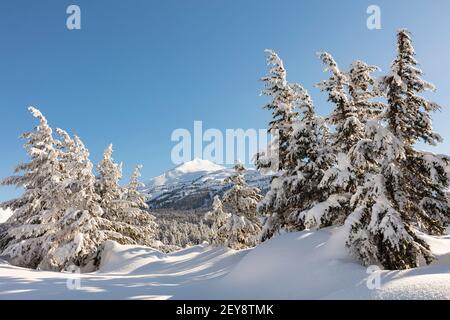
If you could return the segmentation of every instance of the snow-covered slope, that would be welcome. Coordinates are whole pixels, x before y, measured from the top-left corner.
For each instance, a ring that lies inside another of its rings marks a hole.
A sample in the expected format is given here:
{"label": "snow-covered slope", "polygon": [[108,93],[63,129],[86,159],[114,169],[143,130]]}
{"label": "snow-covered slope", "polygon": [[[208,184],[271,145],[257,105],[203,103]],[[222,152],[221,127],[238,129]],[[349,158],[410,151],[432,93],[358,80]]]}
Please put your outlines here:
{"label": "snow-covered slope", "polygon": [[287,234],[262,244],[245,256],[235,268],[223,279],[221,287],[225,292],[221,292],[222,297],[229,298],[233,297],[233,287],[238,286],[240,298],[257,299],[273,298],[278,299],[450,299],[450,264],[448,260],[450,256],[450,236],[432,239],[431,245],[433,251],[439,251],[438,259],[433,266],[428,266],[406,271],[376,271],[380,278],[380,288],[372,290],[367,287],[369,276],[367,268],[354,261],[347,253],[343,245],[345,239],[342,228],[321,230],[316,232],[304,232]]}
{"label": "snow-covered slope", "polygon": [[[233,169],[220,166],[208,160],[195,159],[187,162],[148,181],[143,191],[149,195],[149,202],[152,208],[158,208],[192,209],[203,208],[207,208],[211,205],[214,195],[223,193],[229,186],[223,184],[224,179],[234,173]],[[263,192],[268,188],[271,177],[261,175],[257,170],[249,169],[245,176],[248,184],[259,187]]]}
{"label": "snow-covered slope", "polygon": [[7,222],[5,221],[9,219],[8,218],[12,215],[12,211],[8,209],[6,210],[0,209],[0,223],[2,223]]}
{"label": "snow-covered slope", "polygon": [[376,271],[380,278],[380,288],[371,290],[367,287],[368,270],[350,258],[343,247],[342,228],[310,232],[302,232],[286,234],[268,241],[254,249],[239,251],[200,245],[169,254],[165,254],[150,248],[137,246],[122,246],[114,242],[107,242],[102,258],[102,266],[98,273],[80,275],[79,289],[70,291],[67,286],[76,283],[70,274],[35,271],[14,267],[0,261],[0,299],[248,299],[424,299],[450,299],[450,236],[427,238],[438,259],[433,265],[405,271]]}

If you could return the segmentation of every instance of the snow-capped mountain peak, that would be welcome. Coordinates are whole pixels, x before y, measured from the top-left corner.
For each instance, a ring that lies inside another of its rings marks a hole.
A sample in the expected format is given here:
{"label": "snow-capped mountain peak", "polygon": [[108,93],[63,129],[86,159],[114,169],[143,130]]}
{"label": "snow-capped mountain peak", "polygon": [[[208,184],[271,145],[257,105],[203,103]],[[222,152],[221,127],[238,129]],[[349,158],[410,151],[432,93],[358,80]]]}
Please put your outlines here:
{"label": "snow-capped mountain peak", "polygon": [[[207,160],[195,159],[194,160],[184,163],[154,178],[147,182],[144,192],[148,194],[151,207],[162,208],[192,209],[209,207],[215,194],[222,194],[227,187],[224,183],[224,179],[235,173],[234,169],[221,166]],[[249,184],[257,186],[263,190],[267,189],[270,182],[270,177],[261,175],[257,170],[249,169],[245,175],[246,179]]]}
{"label": "snow-capped mountain peak", "polygon": [[225,169],[225,168],[210,161],[197,158],[191,161],[186,162],[178,166],[171,170],[167,171],[161,175],[154,178],[149,181],[146,185],[148,188],[152,188],[166,186],[175,186],[181,183],[192,181],[196,179],[205,174]]}
{"label": "snow-capped mountain peak", "polygon": [[220,170],[223,170],[225,167],[216,164],[208,160],[198,159],[200,158],[195,158],[194,160],[187,162],[184,163],[178,166],[174,169],[174,171],[182,173],[197,172],[212,172]]}

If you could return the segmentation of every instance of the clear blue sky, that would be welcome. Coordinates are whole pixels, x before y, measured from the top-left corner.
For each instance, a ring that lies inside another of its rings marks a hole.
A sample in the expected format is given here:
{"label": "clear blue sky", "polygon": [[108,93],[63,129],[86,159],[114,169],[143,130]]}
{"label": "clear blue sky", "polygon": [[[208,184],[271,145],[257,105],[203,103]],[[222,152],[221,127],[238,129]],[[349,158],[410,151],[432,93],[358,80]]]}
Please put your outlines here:
{"label": "clear blue sky", "polygon": [[[301,82],[311,91],[320,114],[326,115],[330,110],[324,95],[312,86],[326,76],[314,53],[323,50],[331,52],[344,69],[355,59],[362,59],[386,70],[395,55],[395,30],[405,26],[413,32],[418,58],[426,74],[425,78],[436,84],[438,89],[432,98],[444,106],[444,110],[434,116],[435,127],[447,140],[434,151],[449,154],[450,128],[450,89],[450,4],[449,0],[417,1],[376,1],[190,0],[132,0],[128,1],[108,0],[42,0],[38,1],[2,0],[0,6],[0,178],[11,174],[15,165],[27,159],[19,135],[36,125],[26,109],[29,104],[42,110],[52,126],[64,128],[81,136],[91,152],[93,162],[98,161],[105,146],[114,142],[116,160],[125,162],[124,175],[128,177],[134,164],[144,164],[143,178],[147,179],[172,167],[170,152],[174,144],[169,139],[175,128],[192,128],[194,120],[202,120],[206,128],[265,128],[269,118],[268,112],[260,108],[266,100],[258,95],[263,85],[257,80],[266,72],[264,48],[274,48],[284,60],[290,81]],[[66,28],[66,7],[71,4],[80,5],[82,13],[82,30],[70,31]],[[366,10],[369,4],[379,4],[382,15],[382,30],[366,29]],[[17,194],[14,189],[1,187],[0,202]]]}

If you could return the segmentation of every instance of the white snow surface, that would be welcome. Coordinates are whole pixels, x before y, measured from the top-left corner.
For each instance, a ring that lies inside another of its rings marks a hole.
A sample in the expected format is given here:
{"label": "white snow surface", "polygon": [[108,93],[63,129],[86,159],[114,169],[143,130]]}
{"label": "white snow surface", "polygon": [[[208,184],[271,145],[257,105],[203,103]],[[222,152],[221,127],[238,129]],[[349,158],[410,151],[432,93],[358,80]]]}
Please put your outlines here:
{"label": "white snow surface", "polygon": [[0,299],[450,299],[450,236],[436,237],[423,236],[430,244],[437,259],[432,265],[404,271],[378,271],[381,287],[370,291],[367,286],[368,274],[365,268],[349,257],[343,246],[343,228],[328,229],[311,232],[307,231],[285,234],[264,243],[253,249],[239,251],[202,245],[192,247],[170,254],[165,254],[150,248],[137,246],[123,246],[111,241],[106,244],[99,272],[80,275],[80,287],[76,290],[69,290],[66,283],[73,284],[74,280],[71,274],[30,270],[12,266],[0,261]]}
{"label": "white snow surface", "polygon": [[13,213],[10,209],[5,209],[7,210],[1,209],[0,210],[0,223],[2,223],[6,222]]}

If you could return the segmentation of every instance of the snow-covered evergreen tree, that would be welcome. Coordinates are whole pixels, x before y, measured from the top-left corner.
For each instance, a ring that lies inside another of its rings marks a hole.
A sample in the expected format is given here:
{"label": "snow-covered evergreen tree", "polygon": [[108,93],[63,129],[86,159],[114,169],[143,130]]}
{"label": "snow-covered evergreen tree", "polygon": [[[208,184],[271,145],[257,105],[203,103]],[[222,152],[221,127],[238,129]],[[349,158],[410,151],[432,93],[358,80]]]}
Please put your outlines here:
{"label": "snow-covered evergreen tree", "polygon": [[438,142],[441,138],[431,130],[431,113],[437,106],[416,94],[425,90],[432,89],[432,85],[420,79],[421,72],[418,68],[409,33],[405,29],[398,32],[397,57],[393,62],[390,74],[384,78],[382,84],[388,99],[387,111],[379,117],[381,121],[371,121],[366,124],[365,139],[360,140],[351,151],[354,166],[365,172],[364,182],[359,185],[351,200],[351,204],[354,210],[346,222],[349,233],[347,244],[353,254],[365,264],[380,264],[389,269],[404,269],[418,266],[422,262],[430,262],[433,257],[426,242],[416,235],[417,228],[436,234],[441,234],[449,220],[449,204],[445,192],[449,184],[448,168],[450,161],[448,157],[416,150],[413,145],[419,139],[431,144]]}
{"label": "snow-covered evergreen tree", "polygon": [[29,107],[30,113],[40,122],[35,131],[23,134],[21,137],[26,140],[25,147],[30,157],[30,162],[20,164],[15,168],[15,173],[23,172],[23,175],[12,176],[5,179],[0,183],[3,185],[12,185],[20,188],[24,188],[24,193],[20,198],[5,202],[1,204],[2,208],[11,208],[15,214],[11,217],[10,222],[18,224],[23,224],[28,221],[41,212],[46,210],[52,206],[51,202],[58,199],[47,199],[50,190],[56,190],[56,186],[62,178],[61,169],[59,161],[59,153],[55,146],[55,141],[53,137],[53,131],[49,126],[47,121],[40,111],[33,107]]}
{"label": "snow-covered evergreen tree", "polygon": [[60,161],[64,178],[59,185],[61,189],[54,195],[64,201],[63,205],[54,208],[54,215],[51,227],[42,239],[41,248],[44,254],[38,267],[41,269],[58,271],[63,270],[73,265],[81,267],[86,271],[92,271],[96,268],[97,251],[103,242],[109,239],[120,240],[124,237],[113,230],[110,222],[102,217],[103,211],[99,204],[99,198],[95,191],[95,178],[92,171],[94,167],[89,159],[89,152],[77,135],[72,139],[64,130],[56,129],[62,140],[57,143],[60,153]]}
{"label": "snow-covered evergreen tree", "polygon": [[242,215],[234,214],[229,213],[224,225],[218,230],[217,235],[217,243],[221,244],[223,243],[230,248],[235,250],[239,250],[248,248],[256,246],[259,242],[259,238],[258,236],[261,230],[261,228],[258,224],[253,221]]}
{"label": "snow-covered evergreen tree", "polygon": [[11,263],[19,266],[52,270],[62,270],[73,264],[83,266],[88,262],[87,258],[92,256],[102,242],[107,239],[107,235],[101,231],[98,223],[102,212],[97,203],[93,189],[93,178],[87,152],[78,137],[74,142],[64,131],[58,130],[64,141],[59,141],[53,138],[53,132],[43,115],[36,108],[30,108],[31,113],[41,122],[35,132],[27,133],[22,136],[27,140],[26,147],[31,159],[30,163],[18,165],[17,171],[24,171],[23,175],[5,179],[4,184],[14,184],[24,188],[24,193],[21,198],[8,202],[7,206],[14,208],[16,213],[10,219],[11,226],[1,238],[1,255],[9,258]]}
{"label": "snow-covered evergreen tree", "polygon": [[378,80],[371,75],[373,73],[381,70],[376,66],[372,66],[360,60],[356,60],[351,65],[347,76],[348,78],[348,90],[351,104],[352,104],[358,116],[359,122],[364,124],[366,122],[376,118],[384,111],[386,107],[385,103],[375,100],[383,95],[379,88]]}
{"label": "snow-covered evergreen tree", "polygon": [[226,246],[228,241],[228,234],[226,234],[224,227],[226,223],[230,216],[230,214],[224,211],[223,204],[218,195],[213,198],[212,210],[206,213],[205,218],[205,222],[210,226],[211,230],[211,238],[210,240],[213,244]]}
{"label": "snow-covered evergreen tree", "polygon": [[283,230],[292,231],[300,230],[322,224],[322,216],[331,215],[336,203],[323,204],[327,197],[327,191],[323,190],[320,186],[325,170],[329,168],[333,159],[327,146],[328,130],[323,119],[316,115],[311,97],[302,86],[296,84],[292,86],[295,93],[295,105],[301,112],[301,118],[296,120],[293,125],[293,133],[289,142],[288,155],[290,166],[277,177],[275,177],[271,188],[259,206],[260,211],[269,215],[265,223],[262,235],[263,240],[269,238]]}
{"label": "snow-covered evergreen tree", "polygon": [[[353,145],[363,136],[362,131],[363,126],[358,117],[358,111],[355,105],[352,103],[348,93],[349,81],[348,73],[342,72],[332,56],[329,53],[323,52],[318,55],[325,65],[325,71],[329,71],[331,74],[330,78],[322,81],[317,85],[320,90],[328,93],[328,101],[334,104],[334,109],[327,120],[330,125],[334,126],[334,132],[330,135],[329,142],[331,147],[330,152],[334,158],[334,164],[326,170],[320,184],[321,189],[327,190],[329,198],[324,204],[325,214],[321,214],[321,224],[325,225],[342,224],[349,212],[348,203],[352,190],[356,187],[356,177],[350,161],[348,157],[348,152]],[[331,210],[332,214],[325,212]]]}
{"label": "snow-covered evergreen tree", "polygon": [[358,187],[351,199],[351,205],[354,210],[345,221],[349,233],[347,244],[352,254],[366,265],[379,264],[389,269],[402,269],[416,267],[421,261],[430,262],[432,257],[427,245],[424,241],[417,237],[411,224],[409,209],[397,200],[405,201],[407,197],[401,184],[410,183],[404,180],[400,173],[401,169],[398,164],[405,156],[404,144],[389,130],[384,127],[380,122],[374,121],[367,124],[367,138],[357,144],[352,152],[360,169],[365,171],[364,181]]}
{"label": "snow-covered evergreen tree", "polygon": [[120,221],[130,224],[135,228],[138,233],[132,237],[139,244],[147,244],[151,245],[154,241],[157,225],[154,216],[147,211],[149,207],[146,202],[147,198],[140,190],[144,185],[139,179],[141,176],[140,170],[143,167],[139,165],[135,167],[128,185],[125,186],[123,194],[123,200],[125,201],[124,212],[122,213]]}
{"label": "snow-covered evergreen tree", "polygon": [[[299,92],[297,85],[288,83],[283,62],[275,52],[271,50],[265,50],[268,54],[268,64],[271,68],[268,75],[262,79],[266,85],[263,94],[273,99],[264,107],[272,111],[272,120],[269,124],[269,131],[272,135],[272,140],[269,144],[266,151],[257,155],[255,163],[257,168],[262,172],[271,171],[276,173],[272,181],[270,189],[258,207],[258,212],[265,216],[264,231],[262,234],[262,240],[269,238],[283,229],[298,229],[287,217],[287,209],[284,194],[283,184],[281,176],[289,169],[293,169],[296,165],[296,160],[289,156],[289,150],[294,128],[294,124],[298,119],[298,113],[297,108],[302,98]],[[274,167],[274,163],[279,164]]]}
{"label": "snow-covered evergreen tree", "polygon": [[284,179],[283,187],[288,193],[287,199],[288,215],[289,219],[294,221],[300,229],[307,228],[313,228],[327,226],[334,220],[336,215],[340,212],[341,204],[346,199],[342,197],[330,195],[330,190],[324,187],[322,182],[327,171],[332,166],[334,158],[329,141],[330,135],[324,119],[316,115],[314,105],[310,96],[305,89],[299,86],[299,100],[301,103],[302,117],[294,126],[294,134],[290,146],[290,151],[289,156],[296,165],[286,172]]}
{"label": "snow-covered evergreen tree", "polygon": [[321,201],[307,211],[296,214],[299,219],[308,222],[306,226],[313,228],[343,223],[348,213],[348,201],[350,197],[351,191],[356,186],[356,178],[354,173],[348,156],[348,152],[353,144],[362,137],[362,125],[358,117],[358,110],[351,100],[348,93],[349,81],[349,77],[347,73],[341,71],[334,59],[329,53],[323,52],[318,55],[325,65],[325,71],[329,71],[331,75],[329,79],[320,82],[317,86],[320,90],[328,93],[328,99],[334,106],[334,110],[327,119],[328,123],[333,126],[335,130],[329,134],[326,140],[327,148],[327,166],[323,167],[323,171],[319,187],[327,198]]}
{"label": "snow-covered evergreen tree", "polygon": [[[226,246],[237,250],[255,246],[258,242],[258,235],[261,230],[260,223],[257,218],[256,214],[256,207],[251,198],[247,201],[240,200],[240,191],[232,191],[227,197],[228,205],[228,209],[233,210],[233,213],[226,211],[223,204],[218,195],[215,196],[213,201],[212,210],[206,213],[204,220],[210,229],[209,235],[210,237],[210,243],[220,246]],[[240,214],[238,208],[243,209],[245,213]],[[254,211],[248,211],[253,207]],[[249,219],[247,215],[251,217]]]}
{"label": "snow-covered evergreen tree", "polygon": [[405,29],[401,29],[397,35],[397,56],[391,66],[390,74],[385,77],[381,84],[386,93],[389,105],[389,107],[386,117],[389,122],[389,129],[407,146],[413,146],[418,139],[422,139],[425,142],[434,145],[438,142],[443,141],[441,137],[433,131],[430,112],[440,109],[438,105],[418,95],[422,92],[435,90],[434,85],[421,79],[422,72],[418,67],[418,63],[415,57],[416,53],[413,47],[410,33]]}
{"label": "snow-covered evergreen tree", "polygon": [[270,170],[275,171],[280,170],[284,170],[288,164],[287,154],[288,142],[292,133],[292,123],[297,116],[297,114],[294,109],[294,93],[286,78],[286,71],[282,60],[273,50],[265,50],[268,55],[267,59],[267,63],[270,68],[268,75],[261,79],[264,83],[265,87],[261,94],[272,98],[264,107],[272,112],[272,120],[269,124],[268,132],[272,135],[272,140],[266,151],[257,154],[255,163],[258,169],[263,170]]}
{"label": "snow-covered evergreen tree", "polygon": [[258,220],[256,208],[258,203],[262,197],[259,188],[248,185],[244,177],[246,170],[243,164],[239,162],[234,165],[235,174],[225,179],[224,183],[228,183],[231,184],[231,188],[224,193],[223,201],[229,212],[245,216],[250,219]]}
{"label": "snow-covered evergreen tree", "polygon": [[316,226],[326,226],[335,224],[339,225],[343,223],[351,210],[349,201],[351,196],[364,178],[364,172],[356,169],[353,164],[349,153],[358,142],[365,138],[364,125],[378,115],[383,110],[384,104],[375,100],[381,95],[371,74],[379,69],[374,66],[370,66],[360,60],[352,63],[349,72],[342,72],[331,55],[327,53],[321,53],[320,57],[326,66],[326,70],[331,72],[331,77],[327,80],[320,82],[317,87],[328,93],[328,100],[333,103],[335,107],[332,113],[327,119],[330,125],[334,126],[335,130],[331,135],[329,140],[331,146],[328,150],[334,158],[332,165],[326,168],[319,186],[328,195],[328,199],[318,204],[312,211]]}
{"label": "snow-covered evergreen tree", "polygon": [[443,140],[440,135],[434,132],[432,127],[431,112],[439,110],[440,106],[419,95],[423,92],[436,90],[434,85],[421,79],[422,73],[415,58],[415,51],[413,47],[410,33],[403,29],[398,32],[397,39],[397,56],[392,64],[390,74],[383,79],[382,86],[386,93],[388,99],[389,107],[385,118],[389,128],[404,145],[405,151],[405,159],[397,162],[400,179],[403,185],[399,186],[403,192],[399,192],[396,196],[398,202],[409,212],[409,216],[419,228],[433,234],[442,234],[450,218],[450,206],[445,193],[450,181],[447,168],[449,161],[448,156],[440,156],[418,150],[413,147],[419,139],[428,144],[435,145]]}
{"label": "snow-covered evergreen tree", "polygon": [[228,235],[227,243],[230,248],[239,249],[255,246],[258,242],[261,229],[261,222],[260,217],[257,213],[257,204],[261,199],[260,190],[256,187],[249,186],[246,182],[244,176],[246,169],[241,163],[237,162],[234,167],[235,174],[226,179],[224,183],[231,183],[232,185],[230,189],[226,191],[223,197],[223,203],[229,215],[224,226],[218,230],[219,234]]}
{"label": "snow-covered evergreen tree", "polygon": [[363,127],[360,121],[357,106],[352,103],[348,93],[349,81],[349,77],[347,73],[341,71],[333,57],[328,52],[323,52],[318,55],[325,65],[325,71],[329,71],[331,75],[329,79],[321,81],[317,86],[320,90],[328,93],[328,100],[335,106],[333,111],[327,120],[331,125],[335,126],[335,132],[333,133],[331,142],[336,152],[347,153],[355,143],[361,139]]}
{"label": "snow-covered evergreen tree", "polygon": [[134,244],[149,245],[153,244],[156,226],[153,216],[146,212],[147,206],[142,195],[139,195],[139,169],[136,169],[128,186],[123,188],[118,184],[122,176],[122,165],[115,163],[112,156],[113,152],[113,148],[110,144],[105,150],[102,159],[97,167],[98,175],[96,183],[96,190],[100,198],[100,204],[104,212],[104,218],[111,221],[114,230],[127,237],[127,243],[130,238]]}
{"label": "snow-covered evergreen tree", "polygon": [[124,208],[125,204],[123,200],[123,189],[120,187],[119,182],[122,177],[122,164],[115,163],[112,157],[113,151],[113,146],[111,143],[104,151],[102,160],[98,163],[97,167],[98,177],[97,175],[96,188],[97,192],[101,200],[101,206],[104,211],[105,218],[115,221],[119,220]]}
{"label": "snow-covered evergreen tree", "polygon": [[[33,116],[39,120],[39,126],[32,132],[23,135],[26,141],[25,147],[30,157],[30,162],[18,165],[16,171],[24,174],[5,179],[1,184],[8,185],[15,185],[24,189],[24,193],[20,198],[3,203],[2,206],[9,207],[15,212],[8,222],[8,229],[0,235],[0,255],[7,257],[12,264],[24,267],[60,271],[75,264],[88,272],[94,269],[99,248],[105,240],[114,240],[124,244],[135,244],[140,240],[144,243],[149,243],[150,235],[154,228],[151,216],[142,214],[143,218],[126,223],[121,220],[112,220],[105,215],[101,205],[101,199],[96,189],[96,181],[92,171],[93,166],[89,159],[89,152],[78,137],[72,138],[64,130],[56,129],[61,141],[53,138],[53,131],[40,111],[31,107],[29,109]],[[140,203],[134,198],[123,202],[130,208],[125,217],[129,217]],[[132,184],[129,189],[134,189]]]}
{"label": "snow-covered evergreen tree", "polygon": [[414,205],[412,212],[414,212],[413,220],[418,229],[433,235],[440,235],[444,234],[447,226],[450,222],[450,203],[448,195],[448,187],[450,183],[450,157],[446,155],[438,155],[431,152],[407,149],[406,157],[408,172],[407,178],[410,182],[408,185],[411,203]]}
{"label": "snow-covered evergreen tree", "polygon": [[125,188],[125,192],[124,197],[125,200],[131,202],[136,208],[143,209],[148,209],[149,207],[147,203],[146,204],[147,196],[139,190],[146,185],[139,180],[141,176],[142,165],[138,165],[134,169],[129,182]]}
{"label": "snow-covered evergreen tree", "polygon": [[22,138],[26,140],[25,147],[30,157],[30,162],[17,165],[15,172],[24,174],[8,177],[2,181],[2,185],[12,185],[23,188],[25,192],[18,198],[2,203],[3,208],[9,207],[15,212],[8,221],[11,226],[0,240],[1,255],[11,257],[12,263],[21,266],[37,267],[42,259],[43,252],[41,246],[45,234],[52,229],[55,215],[55,208],[59,207],[62,199],[58,198],[59,185],[63,178],[61,165],[59,161],[59,152],[55,147],[55,141],[53,137],[53,132],[46,119],[39,110],[30,106],[29,111],[40,122],[34,131],[23,134]]}

